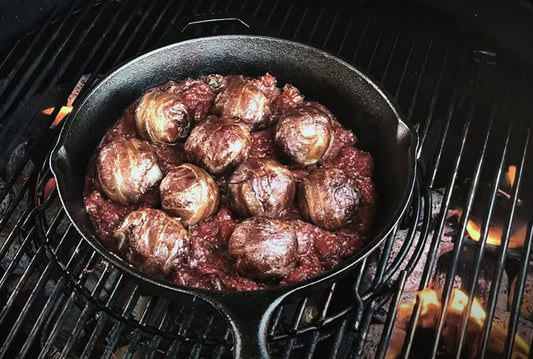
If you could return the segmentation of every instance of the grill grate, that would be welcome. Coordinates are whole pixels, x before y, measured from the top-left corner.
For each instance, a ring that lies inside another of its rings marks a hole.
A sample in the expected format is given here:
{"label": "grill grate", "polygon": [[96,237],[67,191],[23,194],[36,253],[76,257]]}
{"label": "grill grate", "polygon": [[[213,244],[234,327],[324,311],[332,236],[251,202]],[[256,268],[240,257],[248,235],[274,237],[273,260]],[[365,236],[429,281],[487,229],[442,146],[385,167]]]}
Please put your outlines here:
{"label": "grill grate", "polygon": [[[522,70],[480,37],[417,6],[403,4],[401,8],[364,4],[354,14],[342,10],[343,3],[324,4],[313,1],[230,1],[111,1],[73,2],[68,8],[55,11],[39,28],[3,48],[0,69],[0,139],[4,145],[0,153],[0,303],[0,357],[137,357],[230,357],[233,340],[229,327],[216,310],[196,297],[185,303],[148,293],[108,264],[81,239],[61,208],[46,158],[59,130],[51,125],[79,79],[85,77],[81,95],[105,73],[121,62],[154,48],[183,39],[216,34],[253,33],[278,36],[320,47],[364,69],[390,92],[420,135],[418,179],[411,208],[380,249],[349,275],[325,289],[304,298],[286,298],[271,317],[268,334],[270,354],[275,357],[385,357],[395,335],[399,309],[410,289],[433,286],[451,210],[463,209],[454,228],[451,261],[442,286],[444,309],[449,300],[465,247],[475,251],[472,270],[464,289],[471,298],[479,285],[482,261],[491,257],[495,264],[480,347],[483,353],[487,352],[493,330],[489,324],[497,313],[497,298],[508,272],[518,279],[507,310],[510,314],[503,347],[504,357],[511,357],[515,334],[521,321],[520,306],[532,293],[527,293],[532,237],[530,229],[522,249],[506,249],[514,231],[511,225],[533,195],[526,185],[530,176],[530,121],[527,103],[531,96]],[[496,204],[502,177],[509,165],[516,165],[516,181],[508,192],[510,204],[503,217],[503,246],[495,247],[485,243],[497,212]],[[415,304],[402,347],[403,356],[418,357],[420,352],[417,326],[423,309]],[[442,357],[442,335],[448,312],[441,311],[425,357]],[[467,226],[480,201],[489,204],[481,209],[481,242],[473,242],[467,234]],[[464,313],[453,358],[465,355],[469,323]],[[42,115],[42,109],[53,108],[51,115]],[[420,275],[412,284],[409,273]]]}

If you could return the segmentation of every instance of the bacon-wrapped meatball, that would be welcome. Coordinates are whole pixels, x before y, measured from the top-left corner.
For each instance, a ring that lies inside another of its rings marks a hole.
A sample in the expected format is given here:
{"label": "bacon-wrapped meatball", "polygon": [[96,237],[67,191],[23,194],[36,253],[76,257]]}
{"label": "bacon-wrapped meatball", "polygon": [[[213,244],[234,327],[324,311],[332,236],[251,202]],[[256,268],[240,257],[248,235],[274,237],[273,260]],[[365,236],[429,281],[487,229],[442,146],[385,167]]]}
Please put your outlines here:
{"label": "bacon-wrapped meatball", "polygon": [[217,210],[219,195],[218,188],[212,177],[204,170],[192,164],[187,163],[179,166],[173,171],[167,174],[160,184],[161,203],[164,210],[171,215],[179,217],[182,223],[187,227],[194,225],[212,215]]}
{"label": "bacon-wrapped meatball", "polygon": [[228,249],[231,256],[235,259],[237,271],[242,275],[249,278],[262,279],[274,279],[282,277],[289,273],[297,265],[297,259],[298,247],[296,234],[293,225],[287,221],[276,219],[270,219],[262,217],[254,217],[246,220],[236,226],[229,240],[229,245]]}
{"label": "bacon-wrapped meatball", "polygon": [[185,150],[189,159],[193,162],[205,168],[209,172],[213,174],[219,174],[232,167],[237,165],[247,157],[251,144],[251,138],[249,130],[245,125],[227,117],[222,117],[210,116],[206,120],[195,127],[185,143]]}
{"label": "bacon-wrapped meatball", "polygon": [[137,130],[141,137],[152,142],[169,143],[174,143],[187,137],[191,128],[192,122],[191,118],[185,105],[182,101],[179,96],[170,93],[159,91],[151,91],[144,94],[138,104],[135,111],[135,121]]}
{"label": "bacon-wrapped meatball", "polygon": [[276,217],[293,202],[295,191],[295,180],[292,172],[274,160],[270,159],[249,159],[241,164],[235,171],[230,178],[228,183],[231,205],[235,212],[244,217],[255,216]]}
{"label": "bacon-wrapped meatball", "polygon": [[299,190],[299,207],[302,214],[315,224],[325,229],[331,230],[339,228],[352,222],[357,213],[360,206],[361,199],[361,195],[354,180],[346,175],[343,170],[332,168],[322,168],[314,171],[302,181]]}
{"label": "bacon-wrapped meatball", "polygon": [[332,122],[333,117],[329,111],[319,104],[311,103],[307,103],[302,106],[292,109],[288,111],[280,117],[275,128],[275,142],[281,150],[289,159],[298,164],[304,166],[311,165],[321,161],[329,149],[334,131]]}
{"label": "bacon-wrapped meatball", "polygon": [[119,251],[131,264],[136,265],[149,272],[156,273],[168,274],[171,269],[181,264],[188,253],[189,244],[187,232],[179,220],[171,217],[161,210],[145,208],[138,210],[132,212],[125,217],[122,223],[114,232],[114,238],[118,241],[117,246]]}
{"label": "bacon-wrapped meatball", "polygon": [[132,138],[134,139],[118,139],[108,144],[101,149],[96,159],[96,168],[98,180],[102,189],[109,199],[124,205],[133,204],[139,201],[141,196],[145,193],[162,178],[162,173],[158,165],[157,157],[151,146],[147,142]]}
{"label": "bacon-wrapped meatball", "polygon": [[214,109],[215,113],[225,116],[230,116],[238,118],[239,120],[248,125],[251,130],[266,127],[270,114],[270,101],[258,87],[248,82],[239,80],[230,83],[223,91],[219,93],[215,99]]}

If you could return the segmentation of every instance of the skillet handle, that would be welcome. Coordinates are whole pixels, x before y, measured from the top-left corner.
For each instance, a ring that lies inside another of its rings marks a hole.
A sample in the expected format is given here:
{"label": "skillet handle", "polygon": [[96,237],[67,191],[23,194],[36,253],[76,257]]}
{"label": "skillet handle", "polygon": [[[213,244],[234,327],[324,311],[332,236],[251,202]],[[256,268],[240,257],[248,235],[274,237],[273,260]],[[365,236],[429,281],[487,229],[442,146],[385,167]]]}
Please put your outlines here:
{"label": "skillet handle", "polygon": [[236,33],[257,33],[265,35],[274,35],[271,30],[270,30],[251,16],[240,13],[234,13],[225,11],[221,13],[197,14],[189,18],[170,27],[161,37],[157,44],[156,48],[164,46],[187,39],[191,36],[187,34],[188,30],[192,30],[206,28],[206,26],[213,25],[232,24],[237,27]]}
{"label": "skillet handle", "polygon": [[249,297],[244,291],[240,296],[228,298],[224,296],[210,301],[213,306],[226,318],[231,328],[234,342],[233,355],[235,359],[270,359],[267,348],[267,333],[269,321],[275,308],[282,300],[284,296],[276,297],[271,298],[267,295],[251,302]]}

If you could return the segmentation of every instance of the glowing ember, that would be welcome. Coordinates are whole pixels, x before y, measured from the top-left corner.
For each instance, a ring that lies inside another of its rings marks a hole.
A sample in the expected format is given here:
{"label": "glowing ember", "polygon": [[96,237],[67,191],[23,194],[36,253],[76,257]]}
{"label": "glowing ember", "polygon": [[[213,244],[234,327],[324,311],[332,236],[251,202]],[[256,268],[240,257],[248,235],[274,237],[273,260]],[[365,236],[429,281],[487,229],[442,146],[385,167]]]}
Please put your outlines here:
{"label": "glowing ember", "polygon": [[[451,295],[449,307],[451,311],[456,311],[462,314],[466,308],[469,301],[467,294],[460,290],[455,287]],[[481,328],[486,318],[486,314],[479,301],[476,297],[473,300],[471,311],[469,316],[470,320],[475,321]]]}
{"label": "glowing ember", "polygon": [[[73,110],[73,107],[69,106],[62,106],[59,111],[54,120],[50,126],[50,130],[56,127],[64,118],[67,115]],[[47,115],[47,116],[52,115],[55,109],[55,107],[51,107],[45,109],[41,111],[41,113]]]}
{"label": "glowing ember", "polygon": [[64,118],[67,115],[73,110],[73,108],[69,106],[62,106],[60,110],[56,116],[54,120],[50,126],[51,129],[55,128]]}
{"label": "glowing ember", "polygon": [[[457,342],[463,315],[469,302],[469,297],[461,290],[454,288],[449,301],[441,338],[444,350],[451,355],[457,351]],[[478,299],[474,297],[468,318],[467,329],[464,342],[465,346],[470,348],[470,353],[476,358],[479,354],[479,347],[483,326],[486,320],[486,313]],[[435,290],[426,289],[418,293],[418,300],[420,304],[420,314],[417,324],[417,328],[430,329],[436,329],[442,305]],[[405,330],[409,321],[415,305],[415,300],[399,305],[397,320],[386,358],[399,358],[405,338]],[[492,323],[488,349],[491,354],[502,355],[504,350],[507,334],[507,330],[497,325]],[[528,358],[529,346],[520,336],[516,334],[512,358]],[[422,353],[416,357],[423,357],[426,354]]]}
{"label": "glowing ember", "polygon": [[[526,235],[526,226],[519,224],[514,229],[511,234],[511,236],[508,247],[511,248],[519,248],[523,247]],[[489,232],[486,243],[493,246],[498,246],[501,244],[502,234],[503,230],[501,225],[493,225],[489,227]],[[470,219],[467,223],[467,232],[470,238],[475,241],[480,241],[481,235],[481,231],[480,227],[477,223]]]}
{"label": "glowing ember", "polygon": [[55,108],[54,107],[51,107],[47,108],[41,111],[41,113],[48,116],[52,114]]}
{"label": "glowing ember", "polygon": [[506,184],[510,186],[512,188],[514,184],[516,176],[516,166],[512,165],[511,164],[505,174],[505,178]]}

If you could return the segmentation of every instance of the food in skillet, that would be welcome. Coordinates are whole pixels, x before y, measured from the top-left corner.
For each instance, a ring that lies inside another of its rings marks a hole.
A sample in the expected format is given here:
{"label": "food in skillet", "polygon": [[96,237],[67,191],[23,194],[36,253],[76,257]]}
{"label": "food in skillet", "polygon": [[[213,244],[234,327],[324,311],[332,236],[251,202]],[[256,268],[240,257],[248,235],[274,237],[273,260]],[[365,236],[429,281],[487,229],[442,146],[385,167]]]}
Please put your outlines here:
{"label": "food in skillet", "polygon": [[373,162],[370,154],[355,147],[357,137],[341,125],[327,108],[317,102],[307,101],[297,88],[289,84],[279,88],[274,77],[268,74],[257,78],[215,74],[179,82],[171,81],[148,90],[130,106],[106,134],[94,154],[87,170],[84,203],[102,243],[134,266],[182,285],[221,290],[253,290],[305,280],[333,268],[361,248],[369,236],[375,209],[375,196],[372,178]]}

